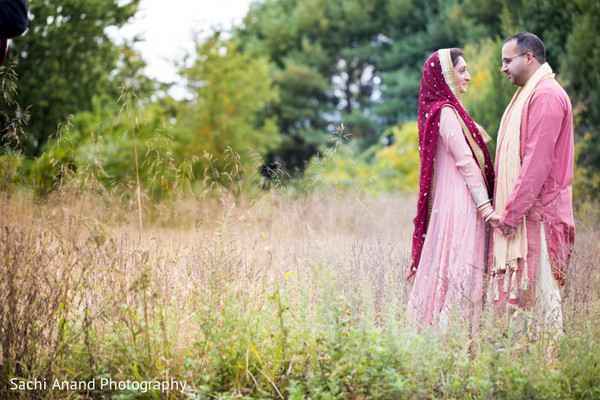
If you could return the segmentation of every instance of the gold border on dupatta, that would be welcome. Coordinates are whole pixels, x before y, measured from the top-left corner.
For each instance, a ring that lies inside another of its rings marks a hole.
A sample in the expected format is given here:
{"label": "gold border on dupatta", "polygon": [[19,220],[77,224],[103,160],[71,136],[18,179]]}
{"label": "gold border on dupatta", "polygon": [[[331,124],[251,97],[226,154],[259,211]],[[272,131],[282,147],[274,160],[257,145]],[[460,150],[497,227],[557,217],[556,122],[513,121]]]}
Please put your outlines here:
{"label": "gold border on dupatta", "polygon": [[454,65],[453,67],[450,51],[450,49],[438,49],[438,55],[440,59],[440,63],[445,82],[450,88],[452,92],[455,96],[462,106],[462,101],[460,92],[454,71]]}
{"label": "gold border on dupatta", "polygon": [[[460,104],[462,105],[462,101],[451,58],[450,49],[440,49],[438,52],[445,82],[450,88],[455,95]],[[466,138],[475,155],[476,160],[482,172],[482,174],[488,188],[490,188],[490,182],[488,182],[485,172],[485,160],[482,148],[476,143],[472,133],[471,133],[466,124],[456,109],[456,108],[451,105],[446,105],[453,108],[461,124],[464,135]],[[479,133],[483,138],[483,135],[480,131]]]}

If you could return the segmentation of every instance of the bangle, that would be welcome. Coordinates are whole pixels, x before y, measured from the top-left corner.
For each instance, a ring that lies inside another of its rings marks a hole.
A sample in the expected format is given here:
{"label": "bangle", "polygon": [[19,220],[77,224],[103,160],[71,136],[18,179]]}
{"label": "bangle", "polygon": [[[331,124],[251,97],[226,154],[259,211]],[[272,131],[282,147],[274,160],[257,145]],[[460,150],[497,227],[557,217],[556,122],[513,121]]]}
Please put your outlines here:
{"label": "bangle", "polygon": [[489,202],[479,208],[479,212],[482,218],[485,219],[489,217],[495,211],[494,209]]}
{"label": "bangle", "polygon": [[491,218],[493,215],[497,215],[495,211],[492,212],[492,213],[487,216],[484,220],[486,221],[484,222],[488,222]]}
{"label": "bangle", "polygon": [[491,204],[489,201],[477,207],[479,211],[489,208],[492,208]]}

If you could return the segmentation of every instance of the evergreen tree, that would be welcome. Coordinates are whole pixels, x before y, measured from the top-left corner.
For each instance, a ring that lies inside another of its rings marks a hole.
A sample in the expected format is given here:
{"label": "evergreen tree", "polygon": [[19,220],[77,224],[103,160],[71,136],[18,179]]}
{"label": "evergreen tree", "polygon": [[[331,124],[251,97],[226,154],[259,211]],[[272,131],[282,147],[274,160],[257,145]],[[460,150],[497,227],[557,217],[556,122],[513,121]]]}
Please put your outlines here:
{"label": "evergreen tree", "polygon": [[[217,34],[207,40],[197,43],[193,63],[180,72],[186,80],[193,99],[181,103],[176,115],[175,136],[179,146],[180,157],[189,159],[195,156],[200,158],[195,171],[196,176],[204,176],[204,170],[208,167],[215,172],[210,174],[217,180],[225,181],[225,175],[220,180],[218,175],[223,172],[231,173],[233,168],[241,168],[249,172],[253,166],[252,153],[255,152],[262,156],[278,144],[279,137],[275,119],[263,117],[264,111],[276,103],[278,94],[270,76],[271,64],[264,58],[252,57],[239,51],[234,41],[224,42]],[[231,161],[223,156],[234,151],[239,159],[235,166]],[[241,169],[234,175],[243,176]]]}

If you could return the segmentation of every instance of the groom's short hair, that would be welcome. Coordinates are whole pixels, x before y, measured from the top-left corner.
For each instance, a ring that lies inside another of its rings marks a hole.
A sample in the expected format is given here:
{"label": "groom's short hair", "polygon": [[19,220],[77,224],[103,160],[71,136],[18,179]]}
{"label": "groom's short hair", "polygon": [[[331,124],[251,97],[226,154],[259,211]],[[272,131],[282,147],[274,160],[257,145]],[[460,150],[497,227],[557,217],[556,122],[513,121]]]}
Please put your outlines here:
{"label": "groom's short hair", "polygon": [[516,40],[518,45],[522,52],[528,52],[532,53],[537,60],[542,64],[546,62],[546,50],[544,45],[541,39],[536,35],[532,33],[528,32],[520,32],[508,38],[504,41],[505,44],[513,40]]}

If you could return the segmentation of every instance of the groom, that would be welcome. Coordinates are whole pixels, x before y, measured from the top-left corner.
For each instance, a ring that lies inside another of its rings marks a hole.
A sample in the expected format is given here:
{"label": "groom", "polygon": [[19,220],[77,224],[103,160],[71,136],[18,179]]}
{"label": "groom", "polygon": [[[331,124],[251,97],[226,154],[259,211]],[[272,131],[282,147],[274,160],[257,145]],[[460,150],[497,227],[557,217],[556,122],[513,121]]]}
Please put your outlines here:
{"label": "groom", "polygon": [[574,142],[572,109],[569,97],[555,79],[551,68],[545,60],[545,48],[543,43],[534,33],[522,32],[507,38],[502,49],[502,69],[512,84],[519,86],[502,119],[498,136],[496,159],[496,189],[494,195],[494,205],[497,212],[502,215],[500,229],[503,234],[495,231],[490,285],[491,296],[496,305],[506,309],[517,330],[525,329],[532,316],[542,322],[542,329],[549,330],[552,335],[562,332],[561,288],[566,282],[566,272],[574,241],[574,225],[572,205],[572,184],[574,157]]}

